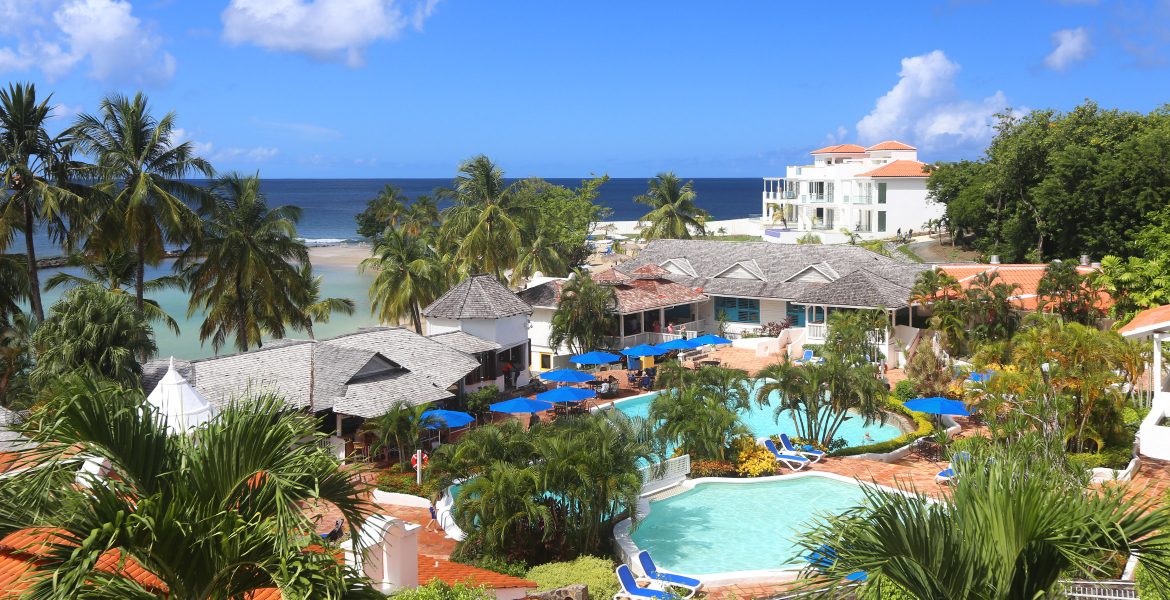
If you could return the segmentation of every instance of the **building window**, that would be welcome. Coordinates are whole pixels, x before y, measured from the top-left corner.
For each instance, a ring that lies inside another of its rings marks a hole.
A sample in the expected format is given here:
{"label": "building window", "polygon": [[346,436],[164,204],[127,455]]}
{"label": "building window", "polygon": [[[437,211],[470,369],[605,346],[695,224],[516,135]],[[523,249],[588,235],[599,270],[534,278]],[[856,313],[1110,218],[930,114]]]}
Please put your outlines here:
{"label": "building window", "polygon": [[877,214],[878,218],[877,231],[880,232],[886,232],[886,211],[878,211]]}
{"label": "building window", "polygon": [[714,314],[718,320],[721,313],[725,315],[729,322],[760,324],[760,314],[759,299],[729,297],[714,297]]}
{"label": "building window", "polygon": [[540,353],[540,368],[543,370],[551,370],[552,366],[552,358],[550,354],[544,353]]}
{"label": "building window", "polygon": [[886,204],[887,187],[887,183],[883,182],[880,182],[877,184],[878,188],[878,195],[877,204]]}

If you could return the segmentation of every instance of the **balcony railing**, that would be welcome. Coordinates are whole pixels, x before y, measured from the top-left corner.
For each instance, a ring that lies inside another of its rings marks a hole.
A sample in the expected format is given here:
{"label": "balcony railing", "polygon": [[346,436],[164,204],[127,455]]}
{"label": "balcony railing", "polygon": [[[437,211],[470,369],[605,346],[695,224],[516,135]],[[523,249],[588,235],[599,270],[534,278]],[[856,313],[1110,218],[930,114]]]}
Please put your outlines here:
{"label": "balcony railing", "polygon": [[810,342],[815,342],[819,343],[824,341],[827,336],[827,325],[824,323],[810,323],[812,322],[806,324],[806,340]]}
{"label": "balcony railing", "polygon": [[611,346],[618,349],[644,344],[653,345],[681,338],[692,339],[705,333],[705,321],[696,321],[683,324],[686,330],[682,333],[645,332],[619,337],[610,338]]}
{"label": "balcony railing", "polygon": [[843,202],[846,204],[863,204],[865,205],[872,204],[872,196],[868,194],[847,194],[843,196]]}

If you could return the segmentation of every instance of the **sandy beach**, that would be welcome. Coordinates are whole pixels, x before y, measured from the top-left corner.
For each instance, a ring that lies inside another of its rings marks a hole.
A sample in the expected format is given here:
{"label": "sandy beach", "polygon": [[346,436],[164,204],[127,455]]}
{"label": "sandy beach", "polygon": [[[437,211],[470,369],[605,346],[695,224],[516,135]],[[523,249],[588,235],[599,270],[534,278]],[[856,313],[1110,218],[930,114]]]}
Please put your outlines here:
{"label": "sandy beach", "polygon": [[362,260],[371,256],[371,246],[367,244],[346,244],[344,245],[322,246],[314,246],[309,248],[310,261],[316,266],[339,267],[351,266],[355,268]]}

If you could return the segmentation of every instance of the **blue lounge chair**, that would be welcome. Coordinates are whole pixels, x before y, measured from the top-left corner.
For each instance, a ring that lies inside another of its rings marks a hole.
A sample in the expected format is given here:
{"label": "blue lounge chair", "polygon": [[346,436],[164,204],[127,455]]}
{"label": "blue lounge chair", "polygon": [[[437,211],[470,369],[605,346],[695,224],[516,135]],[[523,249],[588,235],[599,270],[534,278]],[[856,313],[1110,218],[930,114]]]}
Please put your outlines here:
{"label": "blue lounge chair", "polygon": [[776,460],[783,463],[794,471],[798,471],[802,469],[812,462],[806,457],[794,454],[781,453],[776,447],[774,443],[770,438],[763,441],[764,446],[773,454]]}
{"label": "blue lounge chair", "polygon": [[694,596],[693,589],[685,596],[674,594],[665,589],[666,584],[652,581],[649,587],[639,587],[637,581],[628,565],[623,564],[614,569],[621,589],[613,596],[613,600],[618,600],[622,598],[633,600],[651,599],[656,600],[671,600],[679,598],[685,599]]}
{"label": "blue lounge chair", "polygon": [[696,578],[666,571],[659,570],[647,551],[641,551],[637,556],[639,563],[647,577],[656,580],[665,584],[681,587],[695,591],[699,591],[703,585],[702,581]]}
{"label": "blue lounge chair", "polygon": [[794,454],[807,457],[813,462],[817,462],[825,456],[825,452],[817,450],[809,446],[805,446],[800,449],[794,446],[786,434],[780,433],[780,440],[786,454]]}
{"label": "blue lounge chair", "polygon": [[966,452],[958,452],[953,455],[946,469],[939,472],[936,476],[935,480],[937,484],[943,484],[952,482],[959,474],[956,463],[970,462],[970,454]]}
{"label": "blue lounge chair", "polygon": [[824,358],[815,356],[813,350],[807,348],[803,353],[802,357],[793,362],[798,365],[811,364],[817,364],[824,362]]}

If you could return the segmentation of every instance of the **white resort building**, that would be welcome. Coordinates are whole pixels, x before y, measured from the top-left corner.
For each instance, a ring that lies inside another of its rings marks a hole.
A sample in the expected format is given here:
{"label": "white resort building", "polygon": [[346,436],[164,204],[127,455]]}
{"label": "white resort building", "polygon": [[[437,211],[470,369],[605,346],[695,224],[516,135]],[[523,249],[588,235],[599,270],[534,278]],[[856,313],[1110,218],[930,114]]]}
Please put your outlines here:
{"label": "white resort building", "polygon": [[885,141],[866,148],[855,144],[841,144],[813,150],[813,165],[788,166],[785,177],[765,178],[762,199],[762,223],[768,240],[792,243],[806,232],[818,232],[828,244],[843,237],[839,230],[847,229],[867,239],[887,237],[912,229],[922,230],[927,220],[942,217],[943,206],[927,201],[926,180],[929,174],[929,165],[918,160],[916,148],[897,141]]}

